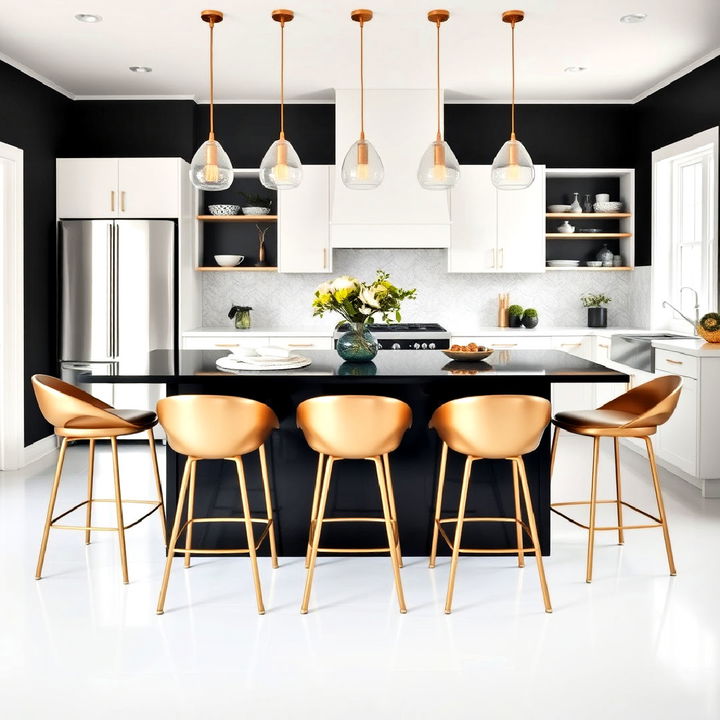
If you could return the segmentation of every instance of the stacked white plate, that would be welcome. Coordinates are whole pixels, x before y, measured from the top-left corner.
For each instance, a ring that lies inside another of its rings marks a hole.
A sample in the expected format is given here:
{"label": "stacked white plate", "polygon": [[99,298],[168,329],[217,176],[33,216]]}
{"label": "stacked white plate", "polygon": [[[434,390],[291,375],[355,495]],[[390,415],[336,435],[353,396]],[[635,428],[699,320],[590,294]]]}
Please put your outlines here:
{"label": "stacked white plate", "polygon": [[547,266],[552,267],[578,267],[581,261],[578,260],[547,260]]}
{"label": "stacked white plate", "polygon": [[291,355],[286,358],[254,356],[246,356],[240,357],[233,354],[220,358],[216,361],[216,365],[219,369],[234,371],[250,370],[255,371],[259,370],[263,371],[272,370],[287,370],[301,368],[311,364],[311,359],[301,355]]}

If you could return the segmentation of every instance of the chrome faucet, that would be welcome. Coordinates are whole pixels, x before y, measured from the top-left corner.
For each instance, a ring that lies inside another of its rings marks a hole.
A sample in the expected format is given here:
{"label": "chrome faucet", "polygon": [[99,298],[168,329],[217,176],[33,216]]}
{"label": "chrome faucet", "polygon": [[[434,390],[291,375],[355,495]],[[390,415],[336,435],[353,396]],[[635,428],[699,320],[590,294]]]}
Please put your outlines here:
{"label": "chrome faucet", "polygon": [[686,321],[692,325],[694,330],[694,334],[698,336],[697,328],[699,321],[699,300],[697,291],[693,288],[689,286],[683,286],[680,290],[681,294],[683,290],[689,290],[694,293],[695,305],[694,304],[695,315],[695,319],[694,321],[689,318],[667,300],[663,300],[662,307],[668,307],[670,308]]}

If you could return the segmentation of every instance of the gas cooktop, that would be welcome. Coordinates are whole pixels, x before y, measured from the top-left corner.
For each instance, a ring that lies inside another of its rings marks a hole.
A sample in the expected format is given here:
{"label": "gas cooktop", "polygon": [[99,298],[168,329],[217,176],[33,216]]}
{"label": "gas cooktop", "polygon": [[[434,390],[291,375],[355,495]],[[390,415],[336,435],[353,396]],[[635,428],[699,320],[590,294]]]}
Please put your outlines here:
{"label": "gas cooktop", "polygon": [[[375,336],[379,343],[381,348],[397,350],[415,349],[420,350],[445,349],[449,348],[450,334],[447,330],[437,323],[373,323],[366,326],[369,331]],[[350,329],[349,324],[345,323],[335,329],[334,340]]]}

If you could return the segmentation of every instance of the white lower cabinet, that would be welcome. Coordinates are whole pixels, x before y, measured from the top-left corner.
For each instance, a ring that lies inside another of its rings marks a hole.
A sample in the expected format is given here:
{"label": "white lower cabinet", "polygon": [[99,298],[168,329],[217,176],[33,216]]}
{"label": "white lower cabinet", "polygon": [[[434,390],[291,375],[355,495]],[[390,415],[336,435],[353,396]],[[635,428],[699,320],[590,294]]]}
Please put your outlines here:
{"label": "white lower cabinet", "polygon": [[[694,476],[698,475],[699,442],[698,421],[698,381],[691,378],[683,378],[683,385],[678,403],[674,413],[665,425],[659,427],[655,442],[656,453],[661,460],[665,460],[685,472]],[[666,375],[673,374],[659,369],[657,375]]]}
{"label": "white lower cabinet", "polygon": [[189,350],[224,350],[231,351],[237,348],[265,346],[281,347],[299,352],[303,350],[311,350],[332,349],[333,345],[332,339],[329,335],[315,336],[263,336],[259,335],[243,336],[239,330],[237,335],[201,335],[183,336],[182,341],[182,349]]}

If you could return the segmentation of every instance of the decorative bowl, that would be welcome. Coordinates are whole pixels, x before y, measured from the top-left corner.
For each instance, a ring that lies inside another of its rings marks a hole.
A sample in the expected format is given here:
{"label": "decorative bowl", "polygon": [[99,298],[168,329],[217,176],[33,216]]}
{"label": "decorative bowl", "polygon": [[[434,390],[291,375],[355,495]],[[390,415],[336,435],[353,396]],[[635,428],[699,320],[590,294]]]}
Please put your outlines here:
{"label": "decorative bowl", "polygon": [[587,261],[586,264],[589,267],[601,267],[603,263],[601,262],[603,261]]}
{"label": "decorative bowl", "polygon": [[231,204],[213,204],[208,206],[209,211],[211,215],[217,216],[232,215],[238,215],[240,211],[240,206]]}
{"label": "decorative bowl", "polygon": [[270,213],[270,208],[268,207],[247,206],[242,208],[242,213],[245,215],[266,215]]}
{"label": "decorative bowl", "polygon": [[552,213],[565,213],[569,212],[570,205],[555,204],[548,206],[548,211]]}
{"label": "decorative bowl", "polygon": [[623,208],[623,202],[596,202],[593,207],[596,213],[610,213],[621,212]]}
{"label": "decorative bowl", "polygon": [[463,351],[441,350],[445,355],[455,361],[468,362],[478,362],[483,360],[490,356],[493,352],[493,350],[478,351]]}
{"label": "decorative bowl", "polygon": [[226,267],[233,267],[241,264],[245,257],[241,255],[215,255],[214,258],[216,262],[219,266]]}
{"label": "decorative bowl", "polygon": [[703,338],[706,342],[713,343],[720,343],[720,330],[709,331],[705,330],[699,323],[696,327],[699,336]]}

